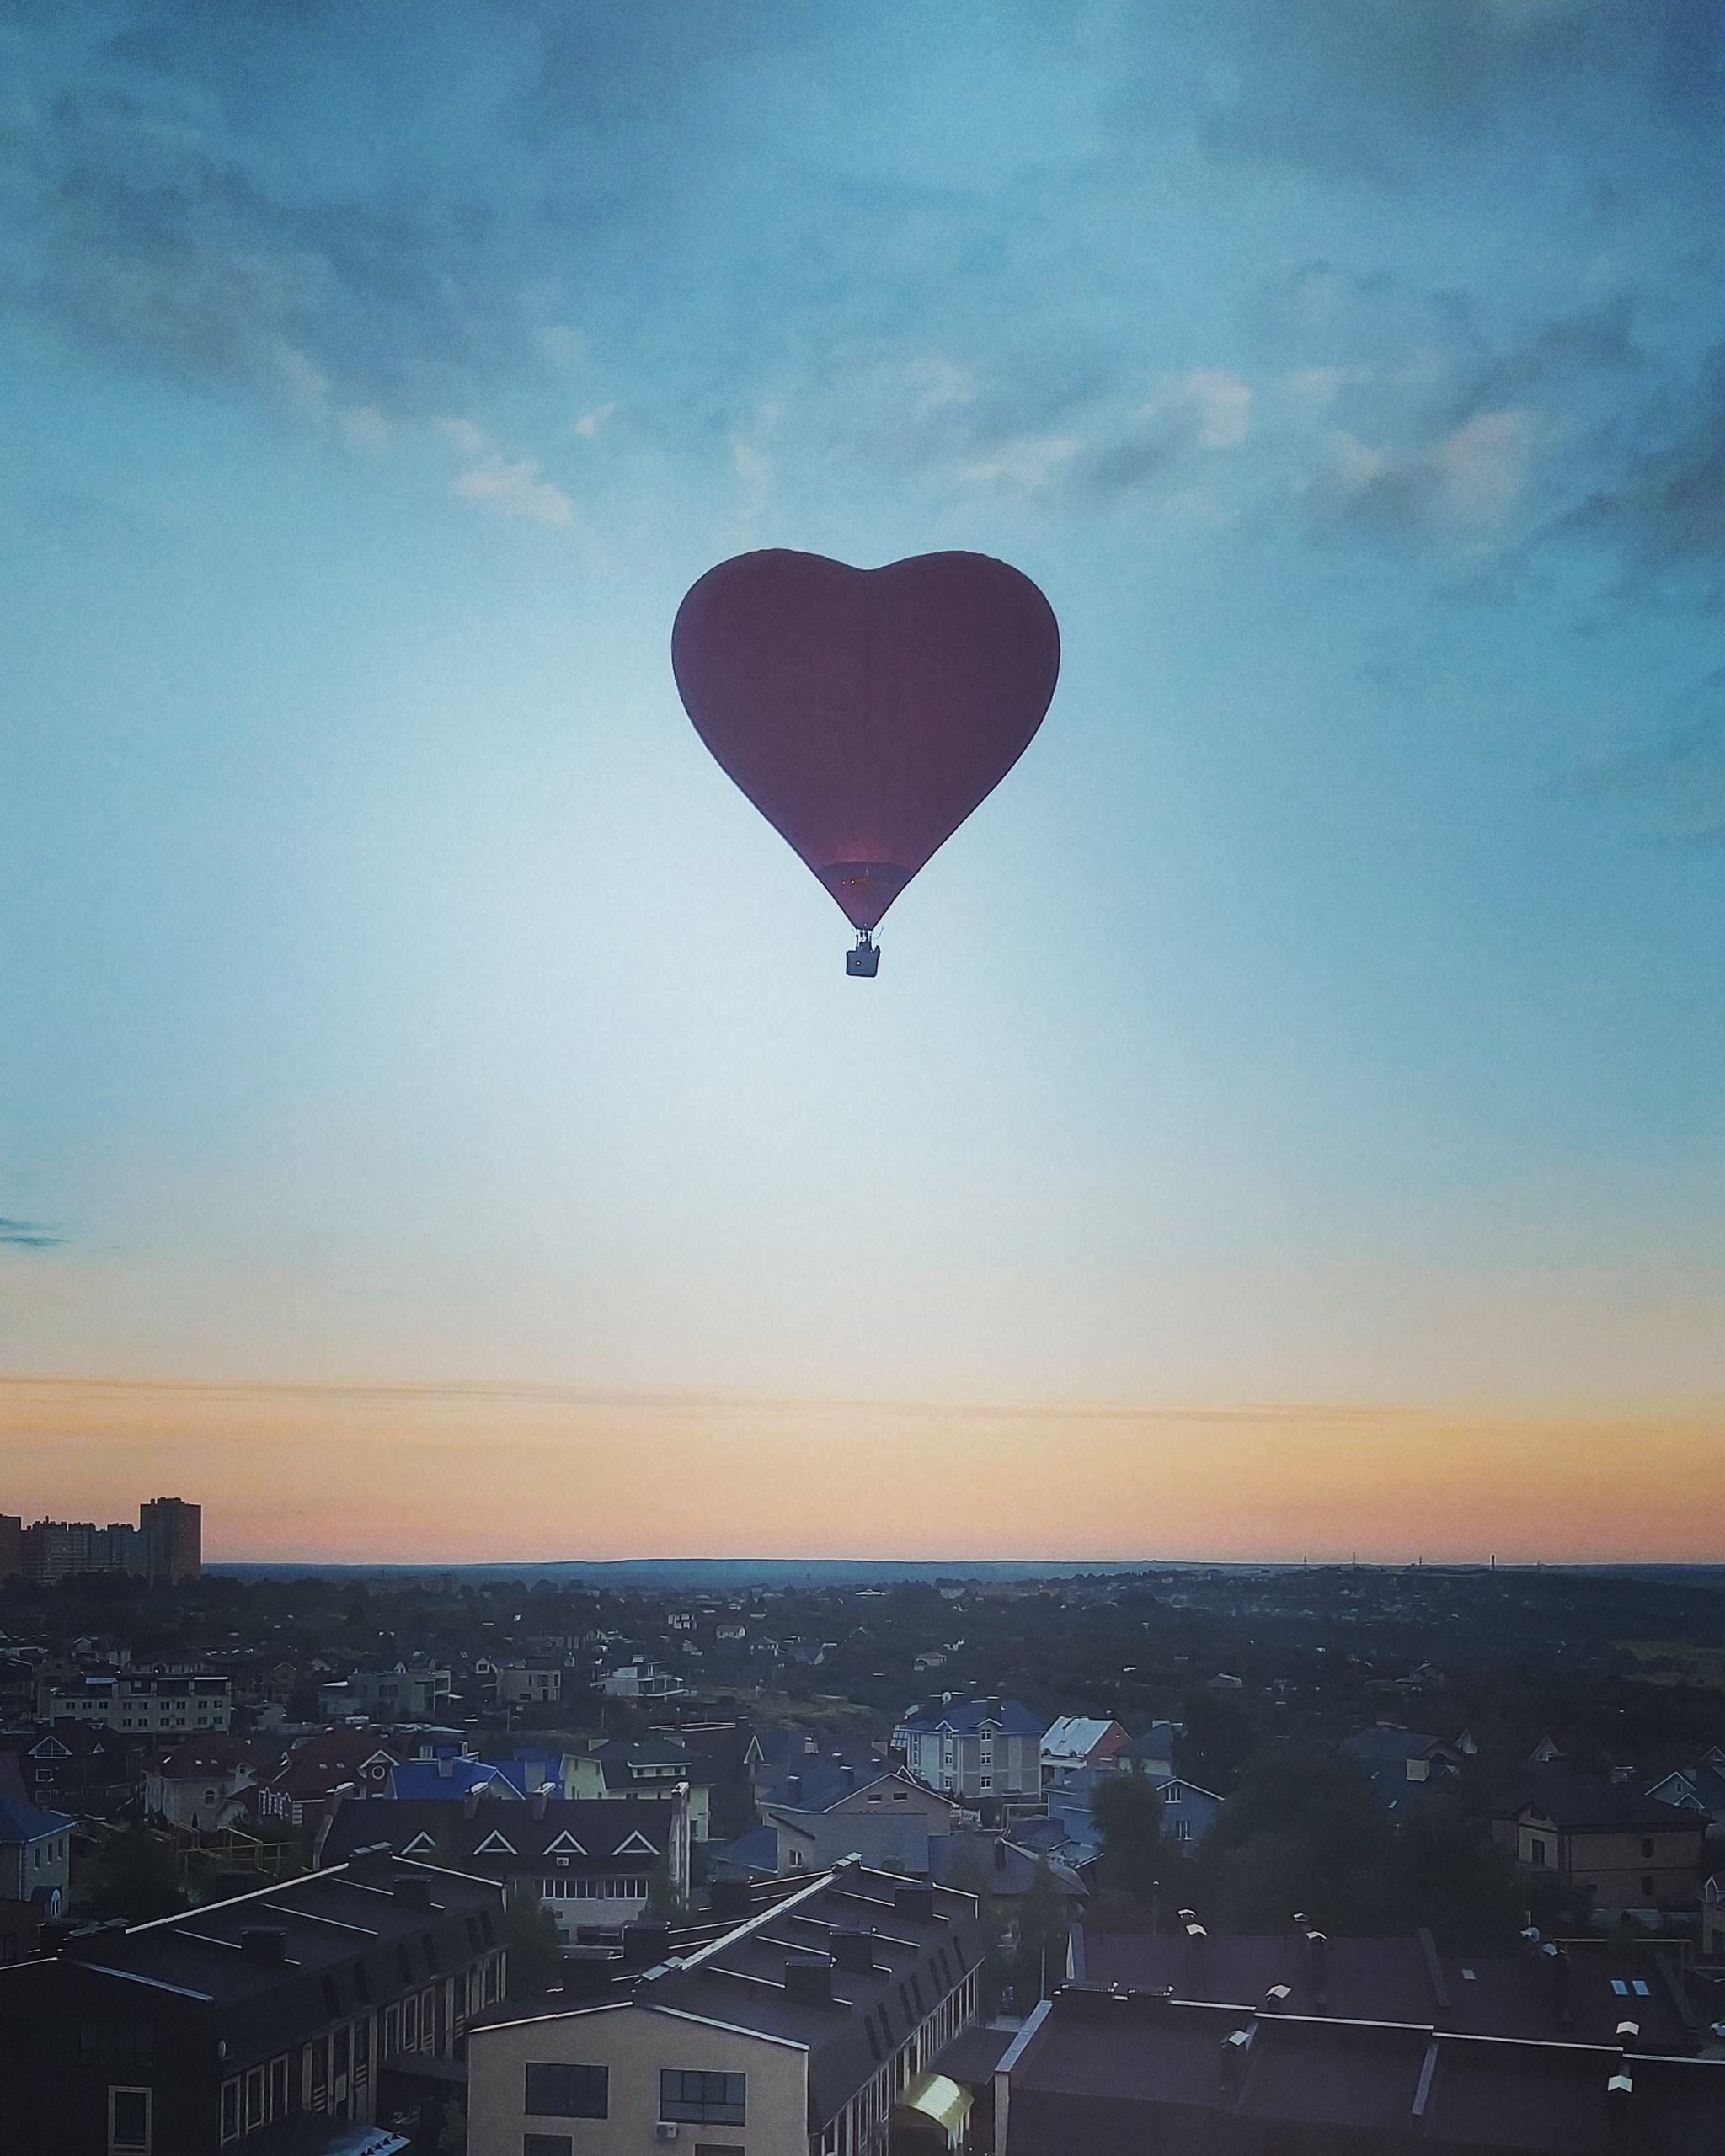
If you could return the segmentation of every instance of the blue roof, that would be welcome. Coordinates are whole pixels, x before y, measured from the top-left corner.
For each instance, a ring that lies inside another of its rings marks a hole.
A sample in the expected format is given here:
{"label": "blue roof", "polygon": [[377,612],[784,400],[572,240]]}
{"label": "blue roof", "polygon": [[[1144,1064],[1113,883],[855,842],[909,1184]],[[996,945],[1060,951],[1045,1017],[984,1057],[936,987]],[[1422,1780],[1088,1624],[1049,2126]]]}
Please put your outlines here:
{"label": "blue roof", "polygon": [[985,1721],[992,1721],[1004,1734],[1042,1737],[1044,1725],[1017,1700],[1010,1699],[993,1703],[986,1700],[956,1701],[915,1717],[903,1725],[909,1729],[927,1734],[947,1726],[959,1735],[976,1734]]}
{"label": "blue roof", "polygon": [[72,1829],[77,1822],[72,1817],[56,1812],[45,1811],[23,1801],[0,1798],[0,1844],[26,1844]]}
{"label": "blue roof", "polygon": [[399,1798],[459,1801],[472,1789],[486,1787],[498,1776],[499,1769],[483,1762],[467,1759],[449,1760],[449,1773],[444,1773],[440,1761],[421,1759],[403,1763],[395,1766],[391,1779],[393,1794]]}

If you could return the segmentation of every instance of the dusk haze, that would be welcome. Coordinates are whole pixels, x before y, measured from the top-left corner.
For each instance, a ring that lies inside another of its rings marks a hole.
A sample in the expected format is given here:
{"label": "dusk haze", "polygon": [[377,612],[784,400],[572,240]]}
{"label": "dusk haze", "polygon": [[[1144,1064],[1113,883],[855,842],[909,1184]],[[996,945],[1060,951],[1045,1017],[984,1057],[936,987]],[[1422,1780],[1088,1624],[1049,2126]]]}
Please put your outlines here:
{"label": "dusk haze", "polygon": [[[216,8],[125,3],[6,13],[4,708],[0,716],[0,1454],[12,1512],[107,1513],[158,1483],[200,1496],[212,1557],[431,1561],[659,1554],[1708,1560],[1725,1513],[1725,972],[1718,16],[1712,6],[1457,0],[1453,6],[540,5]],[[839,963],[851,932],[792,852],[713,764],[678,700],[670,638],[682,595],[716,563],[771,547],[872,569],[922,555],[987,555],[1033,582],[1060,621],[1060,686],[1017,764],[894,903],[867,986]]]}

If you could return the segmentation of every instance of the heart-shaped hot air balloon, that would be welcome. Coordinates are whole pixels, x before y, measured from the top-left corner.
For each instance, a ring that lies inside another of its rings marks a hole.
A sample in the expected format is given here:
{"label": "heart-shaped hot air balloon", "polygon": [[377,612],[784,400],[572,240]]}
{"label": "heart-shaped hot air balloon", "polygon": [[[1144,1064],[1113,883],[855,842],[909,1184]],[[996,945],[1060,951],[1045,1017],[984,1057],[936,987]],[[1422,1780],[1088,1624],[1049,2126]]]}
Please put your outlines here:
{"label": "heart-shaped hot air balloon", "polygon": [[823,557],[766,549],[731,558],[702,575],[683,600],[672,632],[672,662],[679,692],[698,734],[723,769],[825,884],[858,932],[848,969],[872,976],[879,963],[872,933],[899,893],[1011,769],[1037,731],[1054,694],[1060,659],[1057,622],[1044,595],[1023,574],[994,558],[963,552],[934,553],[864,571]]}

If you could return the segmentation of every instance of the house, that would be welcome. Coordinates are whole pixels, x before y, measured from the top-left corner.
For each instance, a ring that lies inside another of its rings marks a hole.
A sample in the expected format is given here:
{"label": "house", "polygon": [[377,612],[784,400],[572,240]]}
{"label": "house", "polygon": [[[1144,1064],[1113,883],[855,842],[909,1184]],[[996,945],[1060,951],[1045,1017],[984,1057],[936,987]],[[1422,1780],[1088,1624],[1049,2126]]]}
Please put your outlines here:
{"label": "house", "polygon": [[0,1754],[15,1756],[24,1792],[37,1805],[85,1816],[114,1814],[137,1795],[143,1769],[144,1746],[139,1739],[97,1722],[63,1720],[56,1722],[29,1722],[22,1729],[0,1733]]}
{"label": "house", "polygon": [[1040,1746],[1041,1779],[1045,1788],[1063,1787],[1077,1774],[1113,1770],[1132,1742],[1123,1725],[1111,1719],[1068,1716],[1060,1718],[1044,1733]]}
{"label": "house", "polygon": [[245,1739],[218,1733],[191,1738],[155,1754],[146,1770],[143,1785],[144,1813],[180,1829],[206,1831],[227,1827],[250,1814],[245,1794],[255,1785],[258,1774],[255,1748]]}
{"label": "house", "polygon": [[1390,1725],[1380,1724],[1355,1732],[1343,1746],[1343,1754],[1359,1768],[1370,1783],[1375,1797],[1383,1809],[1397,1817],[1434,1787],[1455,1781],[1455,1756],[1452,1748],[1434,1736],[1409,1732]]}
{"label": "house", "polygon": [[0,2072],[8,2151],[43,2156],[217,2156],[217,2151],[332,2148],[339,2121],[365,2126],[413,2100],[446,2089],[470,2018],[503,1997],[502,1893],[495,1883],[387,1856],[371,1856],[152,1923],[90,1927],[66,1939],[56,1955],[0,1969]]}
{"label": "house", "polygon": [[1373,1937],[1331,1939],[1304,1922],[1267,1935],[1226,1934],[1193,1923],[1173,1932],[1105,1931],[1084,1924],[1072,1934],[1067,1973],[1076,1982],[1252,2007],[1274,1996],[1286,2011],[1348,2020],[1423,2023],[1480,2036],[1610,2044],[1626,2018],[1637,2022],[1639,2049],[1678,2056],[1695,2055],[1706,2042],[1705,2019],[1685,1996],[1678,1957],[1650,1942],[1600,1937],[1551,1942],[1528,1940],[1514,1954],[1444,1954],[1428,1929]]}
{"label": "house", "polygon": [[1414,2145],[1427,2156],[1690,2156],[1716,2144],[1725,2105],[1725,2061],[1650,2056],[1638,2050],[1632,2022],[1604,2044],[1484,2037],[1381,2015],[1366,2020],[1300,2013],[1274,1997],[1251,2006],[1168,1997],[1164,1992],[1070,1984],[1037,2006],[999,2063],[994,2095],[1000,2156],[1138,2156],[1150,2149],[1261,2156],[1346,2148],[1351,2156],[1398,2156]]}
{"label": "house", "polygon": [[556,1705],[561,1700],[563,1666],[561,1658],[532,1656],[497,1662],[494,1678],[498,1702],[505,1707]]}
{"label": "house", "polygon": [[358,1716],[368,1721],[395,1724],[433,1721],[453,1693],[451,1670],[418,1658],[374,1670],[357,1670],[346,1678],[323,1682],[318,1688],[319,1711],[325,1721]]}
{"label": "house", "polygon": [[536,1899],[552,1914],[571,1944],[581,1925],[614,1929],[642,1916],[657,1873],[676,1899],[686,1898],[691,1881],[686,1792],[680,1786],[664,1796],[602,1801],[563,1800],[542,1792],[525,1801],[470,1791],[458,1805],[441,1801],[338,1796],[327,1811],[315,1844],[314,1861],[319,1867],[380,1843],[399,1854],[451,1864],[505,1884],[511,1899]]}
{"label": "house", "polygon": [[316,1829],[334,1793],[346,1787],[376,1796],[386,1792],[394,1769],[407,1756],[402,1738],[376,1727],[345,1726],[314,1733],[297,1744],[277,1768],[260,1782],[251,1798],[254,1817],[261,1822]]}
{"label": "house", "polygon": [[907,1716],[894,1732],[894,1749],[902,1756],[911,1774],[927,1786],[974,1805],[985,1798],[1027,1799],[1040,1796],[1042,1786],[1040,1749],[1044,1726],[1017,1700],[996,1698],[965,1702],[945,1701],[938,1709]]}
{"label": "house", "polygon": [[1693,1910],[1699,1898],[1708,1821],[1704,1815],[1661,1802],[1613,1778],[1550,1766],[1529,1777],[1521,1794],[1493,1819],[1493,1836],[1530,1872],[1554,1874],[1566,1887],[1587,1892],[1600,1909]]}
{"label": "house", "polygon": [[1695,1765],[1674,1770],[1649,1787],[1646,1794],[1656,1800],[1704,1815],[1714,1827],[1725,1828],[1725,1748],[1715,1747]]}
{"label": "house", "polygon": [[469,2156],[546,2156],[566,2144],[585,2156],[617,2156],[686,2138],[695,2149],[758,2152],[763,2156],[884,2156],[890,2121],[925,2100],[932,2062],[975,2019],[981,1939],[973,1897],[897,1879],[851,1862],[788,1891],[739,1889],[742,1912],[708,1940],[591,1999],[494,2018],[470,2033],[468,2051]]}
{"label": "house", "polygon": [[77,1822],[67,1815],[43,1809],[0,1787],[0,1903],[29,1904],[44,1918],[57,1918],[61,1913],[69,1883],[71,1836]]}
{"label": "house", "polygon": [[1243,1689],[1243,1680],[1237,1676],[1228,1673],[1218,1672],[1208,1679],[1206,1689],[1215,1692],[1233,1691]]}
{"label": "house", "polygon": [[1702,1929],[1701,1946],[1702,1958],[1711,1961],[1725,1960],[1725,1872],[1714,1872],[1705,1882],[1702,1898]]}
{"label": "house", "polygon": [[697,1843],[705,1843],[709,1834],[711,1785],[704,1774],[697,1777],[692,1747],[670,1734],[657,1734],[639,1741],[616,1740],[596,1744],[585,1754],[577,1754],[568,1763],[574,1770],[570,1794],[609,1798],[659,1794],[681,1783],[687,1785],[691,1837]]}
{"label": "house", "polygon": [[870,1742],[834,1737],[815,1731],[782,1730],[768,1733],[765,1744],[760,1736],[751,1737],[745,1758],[757,1806],[785,1804],[821,1810],[858,1786],[867,1785],[889,1771],[903,1772]]}
{"label": "house", "polygon": [[621,1664],[599,1675],[596,1689],[606,1697],[632,1700],[662,1700],[681,1695],[690,1689],[679,1677],[651,1660],[638,1659]]}

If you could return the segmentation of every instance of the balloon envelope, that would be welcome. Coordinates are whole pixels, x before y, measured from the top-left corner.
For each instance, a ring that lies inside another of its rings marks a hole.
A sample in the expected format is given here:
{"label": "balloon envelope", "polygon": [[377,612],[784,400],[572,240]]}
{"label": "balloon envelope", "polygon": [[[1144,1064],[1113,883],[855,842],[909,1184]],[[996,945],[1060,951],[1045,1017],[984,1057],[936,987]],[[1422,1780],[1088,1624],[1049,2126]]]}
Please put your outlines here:
{"label": "balloon envelope", "polygon": [[991,558],[958,551],[911,558],[872,571],[785,549],[738,556],[706,573],[685,596],[672,632],[672,661],[680,695],[697,732],[720,766],[819,877],[858,930],[873,930],[904,886],[1011,769],[1035,734],[1053,696],[1060,659],[1057,624],[1046,598],[1021,572]]}

